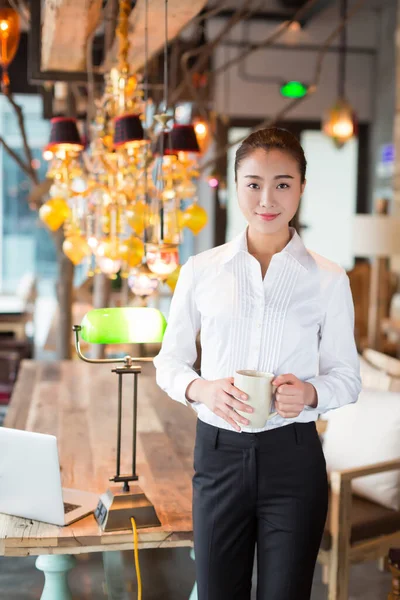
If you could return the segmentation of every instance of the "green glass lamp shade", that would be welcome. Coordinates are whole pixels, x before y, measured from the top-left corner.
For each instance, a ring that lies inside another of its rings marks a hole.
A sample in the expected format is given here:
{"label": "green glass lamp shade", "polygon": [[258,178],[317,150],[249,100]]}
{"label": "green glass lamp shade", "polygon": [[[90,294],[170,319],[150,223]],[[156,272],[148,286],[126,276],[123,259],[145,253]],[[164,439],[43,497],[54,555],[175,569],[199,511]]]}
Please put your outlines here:
{"label": "green glass lamp shade", "polygon": [[82,339],[88,343],[93,344],[116,344],[139,343],[161,343],[166,327],[166,321],[162,313],[157,309],[145,307],[118,307],[114,308],[94,309],[88,312],[84,317],[82,321],[80,334]]}

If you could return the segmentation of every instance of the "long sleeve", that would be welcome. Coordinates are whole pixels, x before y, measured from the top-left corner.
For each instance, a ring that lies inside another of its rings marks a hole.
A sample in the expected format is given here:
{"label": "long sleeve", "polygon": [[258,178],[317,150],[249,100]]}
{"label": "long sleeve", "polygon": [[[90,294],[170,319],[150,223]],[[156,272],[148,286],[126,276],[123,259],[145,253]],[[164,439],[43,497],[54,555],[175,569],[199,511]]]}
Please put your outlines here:
{"label": "long sleeve", "polygon": [[197,357],[196,337],[200,327],[200,314],[196,307],[195,300],[195,286],[193,257],[190,257],[186,264],[182,267],[171,303],[167,326],[160,351],[153,361],[156,368],[156,380],[158,385],[173,399],[195,408],[195,403],[189,403],[186,398],[185,393],[188,386],[192,381],[200,377],[192,367]]}
{"label": "long sleeve", "polygon": [[319,376],[306,380],[315,387],[318,397],[318,403],[316,411],[321,414],[347,404],[356,402],[361,390],[359,359],[354,337],[354,308],[348,275],[343,271],[336,283],[329,299],[320,334],[319,361]]}

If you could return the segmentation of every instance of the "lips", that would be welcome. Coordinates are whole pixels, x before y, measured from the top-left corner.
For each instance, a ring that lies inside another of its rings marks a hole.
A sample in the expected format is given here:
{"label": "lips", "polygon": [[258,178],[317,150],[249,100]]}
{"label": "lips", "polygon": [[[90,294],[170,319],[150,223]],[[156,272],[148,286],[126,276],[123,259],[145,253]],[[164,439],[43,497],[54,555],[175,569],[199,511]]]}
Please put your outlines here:
{"label": "lips", "polygon": [[265,214],[256,213],[261,219],[267,221],[271,221],[275,219],[279,216],[279,212],[278,214],[269,213]]}

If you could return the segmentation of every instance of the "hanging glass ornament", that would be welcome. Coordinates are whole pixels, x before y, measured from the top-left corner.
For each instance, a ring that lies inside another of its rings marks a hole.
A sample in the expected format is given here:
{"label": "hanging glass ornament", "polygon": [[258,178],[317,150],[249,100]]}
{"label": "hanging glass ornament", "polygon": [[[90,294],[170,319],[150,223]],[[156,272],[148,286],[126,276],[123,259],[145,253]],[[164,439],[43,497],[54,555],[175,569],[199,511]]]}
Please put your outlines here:
{"label": "hanging glass ornament", "polygon": [[142,200],[138,200],[137,202],[128,205],[126,212],[127,223],[138,236],[142,235],[145,228],[146,222],[147,217],[148,219],[148,209],[146,203]]}
{"label": "hanging glass ornament", "polygon": [[184,226],[190,229],[195,236],[204,228],[208,221],[208,217],[207,213],[204,208],[203,208],[196,203],[194,203],[187,208],[183,213],[183,218]]}
{"label": "hanging glass ornament", "polygon": [[74,265],[80,264],[83,260],[85,258],[90,255],[90,248],[87,243],[86,239],[79,234],[74,233],[65,238],[63,245],[63,251],[65,255],[69,258]]}
{"label": "hanging glass ornament", "polygon": [[109,258],[108,256],[97,256],[96,263],[100,269],[102,273],[110,276],[114,276],[120,271],[122,263],[121,260]]}
{"label": "hanging glass ornament", "polygon": [[146,261],[149,268],[153,273],[162,278],[168,277],[179,265],[179,250],[177,246],[173,244],[148,244],[146,247]]}
{"label": "hanging glass ornament", "polygon": [[136,269],[129,275],[128,280],[128,284],[133,294],[137,296],[144,297],[150,296],[157,288],[159,284],[159,280],[149,269],[146,264],[142,264],[140,268]]}
{"label": "hanging glass ornament", "polygon": [[56,231],[63,225],[70,215],[70,209],[67,203],[63,197],[54,197],[43,203],[39,210],[39,216],[43,223],[45,223],[51,231]]}
{"label": "hanging glass ornament", "polygon": [[135,268],[141,263],[144,256],[144,245],[141,239],[133,236],[126,239],[121,242],[119,248],[119,253],[121,260],[125,263],[131,268]]}
{"label": "hanging glass ornament", "polygon": [[165,281],[166,284],[168,285],[172,292],[174,292],[176,287],[180,272],[181,268],[179,264],[178,267],[169,275]]}

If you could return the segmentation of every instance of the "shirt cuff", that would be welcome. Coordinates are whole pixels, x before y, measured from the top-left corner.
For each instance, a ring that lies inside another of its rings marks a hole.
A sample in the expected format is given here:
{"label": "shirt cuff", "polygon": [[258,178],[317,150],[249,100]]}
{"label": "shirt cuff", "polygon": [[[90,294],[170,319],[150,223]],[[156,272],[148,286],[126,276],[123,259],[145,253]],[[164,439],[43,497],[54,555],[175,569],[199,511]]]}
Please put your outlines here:
{"label": "shirt cuff", "polygon": [[305,406],[305,410],[314,410],[321,414],[325,412],[328,408],[330,404],[331,398],[331,391],[327,383],[323,381],[322,377],[319,376],[306,380],[308,384],[309,383],[313,385],[316,390],[317,396],[317,407]]}
{"label": "shirt cuff", "polygon": [[174,382],[176,389],[176,396],[177,400],[181,402],[187,406],[194,408],[201,404],[198,402],[190,402],[186,397],[186,391],[190,383],[197,379],[201,378],[200,375],[191,369],[189,372],[182,372],[177,375]]}

